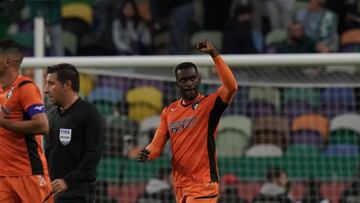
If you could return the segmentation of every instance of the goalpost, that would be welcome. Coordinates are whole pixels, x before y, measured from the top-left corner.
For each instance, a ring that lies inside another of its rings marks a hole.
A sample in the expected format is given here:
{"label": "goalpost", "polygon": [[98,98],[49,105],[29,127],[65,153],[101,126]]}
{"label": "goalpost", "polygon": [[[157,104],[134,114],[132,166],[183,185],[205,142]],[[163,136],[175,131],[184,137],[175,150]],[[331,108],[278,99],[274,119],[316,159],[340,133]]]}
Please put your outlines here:
{"label": "goalpost", "polygon": [[[299,55],[223,55],[225,60],[235,73],[239,84],[239,89],[233,102],[225,112],[220,123],[217,143],[218,163],[222,186],[233,184],[238,188],[238,193],[249,202],[259,190],[269,167],[279,166],[287,172],[292,183],[290,192],[295,199],[299,200],[306,192],[306,183],[310,180],[319,181],[321,193],[334,202],[338,202],[341,193],[359,172],[360,115],[358,114],[360,98],[360,54],[301,54]],[[106,119],[107,123],[104,155],[98,167],[98,189],[96,195],[98,202],[110,202],[135,203],[138,195],[145,191],[146,183],[156,176],[160,168],[170,167],[171,147],[167,145],[162,155],[158,160],[144,164],[138,163],[135,159],[138,150],[149,142],[159,121],[159,115],[163,107],[180,96],[174,84],[173,67],[181,62],[191,61],[198,65],[204,83],[200,86],[201,92],[208,93],[215,91],[219,84],[211,57],[204,55],[187,55],[183,56],[73,57],[25,58],[22,66],[24,71],[28,68],[42,68],[59,63],[72,63],[81,71],[81,92],[82,97],[95,104]]]}

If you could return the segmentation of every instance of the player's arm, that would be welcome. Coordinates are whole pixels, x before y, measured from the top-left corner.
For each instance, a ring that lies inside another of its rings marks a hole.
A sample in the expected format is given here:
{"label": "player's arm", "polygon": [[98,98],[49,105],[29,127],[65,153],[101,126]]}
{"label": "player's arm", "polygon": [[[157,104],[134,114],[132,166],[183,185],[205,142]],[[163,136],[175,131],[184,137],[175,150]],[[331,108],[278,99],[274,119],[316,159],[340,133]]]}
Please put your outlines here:
{"label": "player's arm", "polygon": [[18,91],[20,104],[25,116],[24,120],[18,121],[7,119],[7,117],[10,112],[8,112],[3,108],[1,108],[0,115],[0,126],[8,130],[27,135],[48,134],[49,128],[48,120],[46,115],[42,97],[38,88],[31,82],[19,87]]}
{"label": "player's arm", "polygon": [[6,114],[2,111],[1,110],[0,117],[0,126],[10,131],[12,131],[28,135],[47,134],[49,129],[48,120],[46,115],[44,112],[35,114],[31,118],[31,120],[21,121],[17,121],[11,120],[6,118]]}
{"label": "player's arm", "polygon": [[160,118],[160,122],[159,126],[156,131],[153,139],[149,145],[139,152],[138,157],[138,161],[143,162],[155,159],[160,156],[161,152],[164,147],[165,144],[168,139],[168,133],[166,119],[166,108],[165,108],[162,113]]}
{"label": "player's arm", "polygon": [[201,52],[208,53],[213,59],[219,76],[222,83],[222,84],[218,90],[218,93],[220,97],[223,102],[229,104],[231,101],[237,90],[237,83],[235,78],[231,70],[221,57],[219,53],[210,41],[206,40],[202,42],[200,42],[197,46],[197,47]]}

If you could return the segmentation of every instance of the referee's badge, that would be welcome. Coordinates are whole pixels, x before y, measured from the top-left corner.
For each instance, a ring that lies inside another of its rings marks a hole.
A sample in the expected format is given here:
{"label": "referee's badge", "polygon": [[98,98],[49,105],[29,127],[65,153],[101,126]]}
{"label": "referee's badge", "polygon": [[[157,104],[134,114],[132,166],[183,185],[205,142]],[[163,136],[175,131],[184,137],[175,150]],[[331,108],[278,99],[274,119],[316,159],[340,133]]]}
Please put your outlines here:
{"label": "referee's badge", "polygon": [[65,146],[69,144],[71,140],[72,130],[70,129],[60,128],[59,137],[61,144]]}

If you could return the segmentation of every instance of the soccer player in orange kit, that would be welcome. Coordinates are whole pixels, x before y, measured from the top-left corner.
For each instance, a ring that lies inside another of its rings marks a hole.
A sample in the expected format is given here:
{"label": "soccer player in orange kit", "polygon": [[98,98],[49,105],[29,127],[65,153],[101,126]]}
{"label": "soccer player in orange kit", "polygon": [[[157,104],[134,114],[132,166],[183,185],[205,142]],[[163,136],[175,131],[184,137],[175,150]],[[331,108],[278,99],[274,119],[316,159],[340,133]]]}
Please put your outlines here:
{"label": "soccer player in orange kit", "polygon": [[181,98],[164,108],[162,112],[159,126],[152,141],[145,149],[141,150],[138,156],[138,160],[143,162],[157,158],[160,154],[167,140],[170,139],[172,151],[172,161],[174,188],[177,203],[186,203],[199,202],[216,203],[219,195],[218,174],[215,147],[215,140],[218,123],[223,112],[230,103],[237,90],[237,83],[235,78],[229,67],[225,63],[214,46],[210,41],[206,40],[198,44],[197,48],[203,53],[207,53],[212,57],[222,84],[214,93],[207,95],[203,95],[198,91],[198,87],[201,82],[201,78],[195,64],[188,62],[180,63],[175,69],[176,84],[181,92]]}
{"label": "soccer player in orange kit", "polygon": [[[48,120],[45,112],[43,100],[39,89],[30,78],[19,75],[20,68],[23,58],[23,53],[21,48],[14,40],[2,40],[0,43],[0,81],[1,85],[0,92],[0,159],[0,203],[39,203],[44,201],[45,197],[52,191],[47,165],[41,144],[41,136],[48,133],[49,128],[48,124]],[[52,203],[53,199],[48,199],[45,203]]]}

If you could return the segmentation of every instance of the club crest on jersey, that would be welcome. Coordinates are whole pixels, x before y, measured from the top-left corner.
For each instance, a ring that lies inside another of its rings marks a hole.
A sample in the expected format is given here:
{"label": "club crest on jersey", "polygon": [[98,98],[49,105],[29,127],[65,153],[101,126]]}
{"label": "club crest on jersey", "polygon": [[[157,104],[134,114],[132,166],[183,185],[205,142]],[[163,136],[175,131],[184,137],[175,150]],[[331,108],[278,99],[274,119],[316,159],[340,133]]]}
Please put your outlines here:
{"label": "club crest on jersey", "polygon": [[72,129],[70,129],[60,128],[59,137],[61,144],[63,144],[65,146],[69,144],[71,140],[72,134]]}
{"label": "club crest on jersey", "polygon": [[12,96],[14,89],[14,87],[11,87],[10,91],[7,93],[6,98],[8,99]]}
{"label": "club crest on jersey", "polygon": [[197,109],[199,105],[199,101],[197,101],[192,104],[192,109],[195,110]]}

